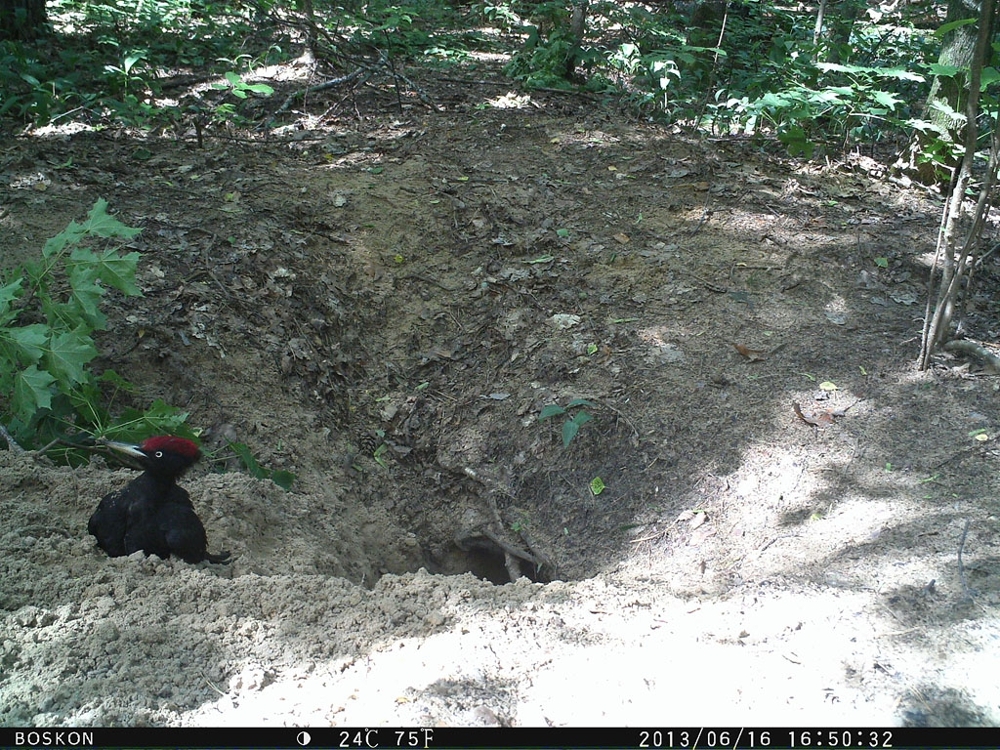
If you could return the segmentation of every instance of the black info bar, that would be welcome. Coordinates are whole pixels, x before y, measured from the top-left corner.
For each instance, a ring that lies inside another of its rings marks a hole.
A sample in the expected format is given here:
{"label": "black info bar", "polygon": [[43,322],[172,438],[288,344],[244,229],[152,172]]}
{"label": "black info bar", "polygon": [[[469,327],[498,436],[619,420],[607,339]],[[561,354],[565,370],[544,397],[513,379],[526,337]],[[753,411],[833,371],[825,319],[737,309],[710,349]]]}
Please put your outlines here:
{"label": "black info bar", "polygon": [[463,728],[438,727],[416,728],[349,728],[0,728],[0,747],[19,748],[141,748],[256,749],[341,748],[351,750],[461,748],[470,750],[492,748],[568,749],[705,750],[768,750],[828,748],[883,749],[906,750],[920,748],[1000,748],[1000,728],[775,728],[771,727],[607,728]]}

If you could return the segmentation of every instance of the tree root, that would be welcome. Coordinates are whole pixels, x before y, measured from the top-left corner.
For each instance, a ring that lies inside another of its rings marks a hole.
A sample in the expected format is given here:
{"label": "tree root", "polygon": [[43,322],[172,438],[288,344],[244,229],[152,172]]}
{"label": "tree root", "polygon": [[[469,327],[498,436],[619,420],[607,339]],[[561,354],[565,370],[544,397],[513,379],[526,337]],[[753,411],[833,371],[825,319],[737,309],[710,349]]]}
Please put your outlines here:
{"label": "tree root", "polygon": [[973,358],[979,361],[988,369],[994,373],[1000,373],[1000,358],[978,343],[969,340],[957,339],[946,342],[943,348],[947,351],[955,353],[959,353]]}
{"label": "tree root", "polygon": [[[484,498],[492,519],[495,530],[486,523],[475,530],[503,553],[506,567],[511,583],[523,576],[519,561],[525,561],[534,566],[536,578],[544,569],[549,580],[555,576],[555,567],[550,558],[542,552],[532,540],[523,526],[519,528],[518,534],[527,547],[527,551],[505,540],[502,535],[507,527],[495,500],[495,494],[499,492],[510,497],[514,497],[501,483],[466,466],[462,472],[487,488]],[[472,535],[464,535],[458,545],[469,544],[475,545]]]}
{"label": "tree root", "polygon": [[26,452],[24,448],[20,446],[10,434],[4,425],[0,424],[0,435],[4,438],[7,443],[9,450],[15,453],[24,453]]}

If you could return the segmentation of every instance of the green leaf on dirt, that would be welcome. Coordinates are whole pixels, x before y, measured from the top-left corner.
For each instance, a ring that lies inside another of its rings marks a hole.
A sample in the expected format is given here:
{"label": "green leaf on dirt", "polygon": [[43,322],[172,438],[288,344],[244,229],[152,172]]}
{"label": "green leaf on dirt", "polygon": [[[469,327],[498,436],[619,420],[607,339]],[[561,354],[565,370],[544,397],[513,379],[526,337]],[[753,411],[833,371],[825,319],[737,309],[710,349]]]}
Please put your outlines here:
{"label": "green leaf on dirt", "polygon": [[294,473],[284,470],[275,470],[271,472],[271,480],[280,487],[286,491],[290,490],[296,477]]}
{"label": "green leaf on dirt", "polygon": [[249,447],[243,443],[229,442],[229,447],[237,456],[246,470],[254,477],[260,479],[268,478],[268,472],[261,467]]}
{"label": "green leaf on dirt", "polygon": [[593,495],[597,496],[601,494],[606,487],[606,486],[601,477],[597,476],[598,477],[593,478],[589,484],[590,489]]}
{"label": "green leaf on dirt", "polygon": [[[36,363],[41,359],[48,336],[48,328],[44,324],[38,323],[29,325],[11,328],[4,331],[0,331],[0,335],[5,335],[17,358],[32,363]],[[0,338],[0,344],[4,343]]]}
{"label": "green leaf on dirt", "polygon": [[258,479],[269,479],[286,491],[290,489],[296,476],[291,472],[280,470],[271,470],[261,466],[247,445],[243,443],[230,442],[229,446],[238,457],[246,470],[254,477]]}
{"label": "green leaf on dirt", "polygon": [[883,269],[888,268],[888,258],[884,257],[876,257],[874,260],[875,265]]}
{"label": "green leaf on dirt", "polygon": [[566,421],[563,426],[562,434],[564,447],[568,447],[578,433],[581,426],[594,418],[590,414],[584,411],[580,411],[571,419]]}
{"label": "green leaf on dirt", "polygon": [[[188,414],[160,399],[156,399],[147,410],[143,411],[133,408],[126,409],[116,423],[107,427],[101,434],[117,440],[136,442],[151,434],[170,434],[191,439],[196,437],[193,430],[186,424]],[[114,373],[105,372],[101,379],[110,382],[126,390],[134,390],[135,387]]]}
{"label": "green leaf on dirt", "polygon": [[142,229],[127,226],[112,216],[108,215],[106,211],[108,203],[103,199],[98,199],[88,215],[82,229],[87,233],[106,238],[116,237],[127,238],[133,238],[141,233]]}
{"label": "green leaf on dirt", "polygon": [[99,279],[129,296],[142,296],[142,292],[134,281],[138,262],[141,256],[138,252],[131,252],[123,255],[111,248],[101,253],[94,255],[95,268]]}
{"label": "green leaf on dirt", "polygon": [[98,199],[92,208],[83,224],[73,221],[61,232],[47,241],[43,249],[43,257],[48,258],[60,252],[68,245],[77,243],[88,234],[104,238],[119,237],[128,239],[137,236],[142,230],[138,228],[129,227],[106,213],[107,201],[103,199]]}
{"label": "green leaf on dirt", "polygon": [[557,404],[548,404],[542,408],[538,418],[540,421],[559,415],[564,414],[566,410]]}
{"label": "green leaf on dirt", "polygon": [[104,293],[103,287],[98,283],[92,268],[78,266],[70,268],[68,272],[71,288],[70,297],[76,308],[76,312],[86,320],[94,330],[102,330],[106,328],[107,320],[105,315],[100,311],[99,306]]}
{"label": "green leaf on dirt", "polygon": [[136,391],[136,386],[122,377],[113,370],[106,370],[98,378],[99,381],[113,384],[118,389],[128,392],[132,392]]}
{"label": "green leaf on dirt", "polygon": [[[20,295],[20,291],[23,281],[23,277],[19,277],[8,283],[0,286],[0,325],[16,317],[17,313],[11,310],[11,305]],[[0,276],[1,281],[3,276]]]}
{"label": "green leaf on dirt", "polygon": [[830,381],[823,381],[818,386],[820,390],[830,392],[838,390],[838,386],[834,383]]}

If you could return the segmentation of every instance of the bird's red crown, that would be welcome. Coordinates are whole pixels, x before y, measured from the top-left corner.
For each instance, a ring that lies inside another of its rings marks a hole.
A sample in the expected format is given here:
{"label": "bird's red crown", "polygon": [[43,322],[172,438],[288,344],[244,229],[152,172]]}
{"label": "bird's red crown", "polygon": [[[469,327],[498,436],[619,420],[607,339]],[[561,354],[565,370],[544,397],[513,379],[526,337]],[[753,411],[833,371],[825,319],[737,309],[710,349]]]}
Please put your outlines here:
{"label": "bird's red crown", "polygon": [[178,454],[193,460],[197,460],[200,456],[200,451],[197,445],[191,441],[177,436],[155,436],[147,439],[140,444],[140,449],[147,453],[151,453],[157,451],[161,451]]}

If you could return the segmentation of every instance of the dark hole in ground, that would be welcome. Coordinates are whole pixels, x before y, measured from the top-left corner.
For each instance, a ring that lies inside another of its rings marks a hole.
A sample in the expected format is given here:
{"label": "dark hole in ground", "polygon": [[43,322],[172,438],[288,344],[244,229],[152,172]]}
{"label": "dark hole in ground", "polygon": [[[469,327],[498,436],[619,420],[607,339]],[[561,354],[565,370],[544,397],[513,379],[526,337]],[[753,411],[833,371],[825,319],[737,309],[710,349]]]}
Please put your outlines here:
{"label": "dark hole in ground", "polygon": [[467,552],[459,551],[456,556],[460,562],[460,567],[465,571],[470,572],[477,577],[497,585],[501,585],[510,582],[510,577],[504,563],[503,555],[497,550],[480,549]]}
{"label": "dark hole in ground", "polygon": [[[492,541],[483,537],[466,537],[457,540],[442,554],[429,554],[431,572],[449,575],[458,575],[468,572],[481,579],[497,585],[502,585],[512,582],[512,577],[503,549]],[[513,557],[512,562],[517,577],[523,576],[536,583],[549,583],[553,578],[544,567],[540,567],[530,561]]]}

